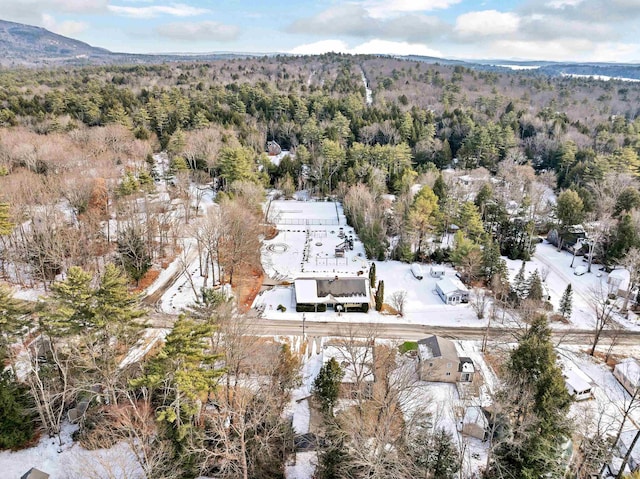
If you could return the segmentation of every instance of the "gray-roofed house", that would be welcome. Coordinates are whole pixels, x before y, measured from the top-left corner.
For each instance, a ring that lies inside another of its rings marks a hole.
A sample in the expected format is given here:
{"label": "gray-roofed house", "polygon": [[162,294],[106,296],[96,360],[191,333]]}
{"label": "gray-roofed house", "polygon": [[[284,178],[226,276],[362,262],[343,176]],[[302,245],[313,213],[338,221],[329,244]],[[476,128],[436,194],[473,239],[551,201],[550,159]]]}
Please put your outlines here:
{"label": "gray-roofed house", "polygon": [[313,278],[295,279],[294,284],[294,289],[297,312],[319,312],[326,311],[328,307],[339,312],[355,311],[360,312],[367,312],[371,301],[369,281],[367,277],[352,277],[344,278],[337,277],[333,278]]}
{"label": "gray-roofed house", "polygon": [[453,342],[447,339],[440,337],[434,335],[418,341],[418,369],[420,380],[424,381],[453,383],[464,382],[472,382],[474,377],[475,369],[473,362],[469,357],[460,357]]}

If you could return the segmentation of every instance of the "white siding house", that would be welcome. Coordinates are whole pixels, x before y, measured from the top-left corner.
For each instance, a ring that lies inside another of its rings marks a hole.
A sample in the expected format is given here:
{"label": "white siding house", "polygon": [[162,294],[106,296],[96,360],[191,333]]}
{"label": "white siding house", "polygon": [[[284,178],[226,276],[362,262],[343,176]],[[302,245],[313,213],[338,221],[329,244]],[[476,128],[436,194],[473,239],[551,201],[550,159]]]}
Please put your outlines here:
{"label": "white siding house", "polygon": [[456,304],[469,302],[469,291],[463,283],[458,278],[448,277],[444,276],[436,284],[436,291],[441,298],[445,303],[454,305]]}

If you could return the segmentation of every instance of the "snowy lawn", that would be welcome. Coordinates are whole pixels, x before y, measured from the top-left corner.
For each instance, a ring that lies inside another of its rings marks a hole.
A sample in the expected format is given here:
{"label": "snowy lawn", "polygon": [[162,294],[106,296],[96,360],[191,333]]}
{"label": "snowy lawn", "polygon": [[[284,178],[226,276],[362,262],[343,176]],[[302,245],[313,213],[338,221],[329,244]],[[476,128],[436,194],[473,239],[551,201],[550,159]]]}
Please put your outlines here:
{"label": "snowy lawn", "polygon": [[100,478],[127,479],[136,479],[144,477],[139,465],[128,446],[121,443],[109,449],[89,451],[71,441],[71,435],[78,427],[65,423],[61,436],[63,445],[59,445],[57,438],[43,437],[36,446],[18,452],[0,451],[0,476],[9,479],[17,479],[33,467],[49,474],[51,479],[96,479]]}
{"label": "snowy lawn", "polygon": [[[630,403],[631,397],[614,376],[611,369],[607,365],[579,350],[575,347],[560,348],[559,362],[565,370],[578,371],[589,379],[594,386],[593,391],[594,399],[577,402],[572,405],[571,415],[577,422],[580,427],[596,431],[596,427],[612,436],[616,434],[623,416],[623,412]],[[636,405],[631,411],[624,430],[640,427],[640,408]]]}

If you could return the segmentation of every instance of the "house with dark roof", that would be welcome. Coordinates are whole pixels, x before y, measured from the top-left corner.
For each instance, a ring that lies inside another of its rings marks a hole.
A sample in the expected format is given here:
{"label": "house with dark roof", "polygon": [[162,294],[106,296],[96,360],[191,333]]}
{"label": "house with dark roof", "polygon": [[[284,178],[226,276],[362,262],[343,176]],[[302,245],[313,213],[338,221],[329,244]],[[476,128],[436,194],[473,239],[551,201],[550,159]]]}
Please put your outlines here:
{"label": "house with dark roof", "polygon": [[295,279],[294,284],[294,292],[297,312],[321,312],[331,309],[337,312],[347,312],[352,311],[367,312],[371,301],[370,287],[368,277],[357,277],[311,278]]}
{"label": "house with dark roof", "polygon": [[420,380],[424,381],[453,383],[466,382],[472,382],[475,374],[475,368],[473,362],[469,357],[460,357],[453,342],[447,339],[440,337],[434,335],[418,341],[418,371]]}

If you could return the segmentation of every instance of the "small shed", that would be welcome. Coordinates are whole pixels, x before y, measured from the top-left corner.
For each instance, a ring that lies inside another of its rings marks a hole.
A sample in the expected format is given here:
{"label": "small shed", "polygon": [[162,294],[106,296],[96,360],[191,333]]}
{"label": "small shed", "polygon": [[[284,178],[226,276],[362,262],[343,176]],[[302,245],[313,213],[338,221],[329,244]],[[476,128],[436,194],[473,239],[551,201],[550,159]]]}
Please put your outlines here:
{"label": "small shed", "polygon": [[47,479],[51,476],[49,474],[39,470],[35,468],[31,468],[30,470],[26,472],[22,477],[21,475],[21,479]]}
{"label": "small shed", "polygon": [[630,282],[630,272],[626,269],[622,268],[620,269],[615,269],[609,273],[607,278],[607,282],[609,289],[609,293],[618,295],[625,294],[628,292]]}
{"label": "small shed", "polygon": [[461,303],[467,303],[469,300],[469,291],[463,283],[458,278],[443,276],[436,284],[436,291],[443,301],[447,304],[455,305]]}
{"label": "small shed", "polygon": [[482,407],[478,406],[471,406],[466,408],[462,423],[462,434],[482,440],[486,440],[488,436],[489,424],[487,417]]}
{"label": "small shed", "polygon": [[433,265],[430,269],[430,276],[438,279],[444,277],[446,272],[445,273],[445,268],[442,266],[437,265]]}
{"label": "small shed", "polygon": [[588,381],[578,372],[572,370],[564,371],[565,385],[569,393],[576,401],[586,400],[593,397],[592,388],[592,384]]}
{"label": "small shed", "polygon": [[411,263],[411,271],[414,277],[419,280],[422,280],[424,276],[423,271],[421,265],[417,263],[413,263],[412,265]]}
{"label": "small shed", "polygon": [[613,373],[616,378],[627,391],[629,394],[633,395],[636,390],[640,387],[640,365],[636,359],[628,358],[615,365]]}

